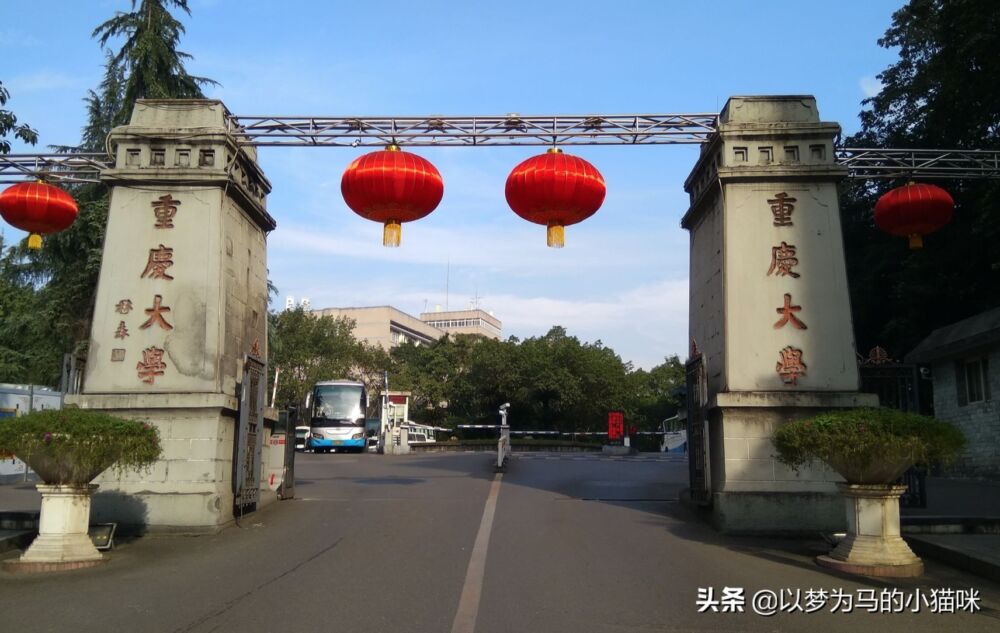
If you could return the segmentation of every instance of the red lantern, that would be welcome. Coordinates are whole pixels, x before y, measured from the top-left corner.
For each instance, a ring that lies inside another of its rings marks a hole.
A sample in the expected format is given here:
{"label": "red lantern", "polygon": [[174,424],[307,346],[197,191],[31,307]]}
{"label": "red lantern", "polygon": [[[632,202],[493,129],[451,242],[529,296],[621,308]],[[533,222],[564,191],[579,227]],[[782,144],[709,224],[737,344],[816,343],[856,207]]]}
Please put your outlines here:
{"label": "red lantern", "polygon": [[505,192],[508,204],[517,215],[529,221],[547,226],[547,246],[561,248],[564,244],[564,227],[580,222],[594,214],[600,207],[606,195],[606,187],[603,177],[595,167],[581,158],[563,153],[559,148],[551,148],[546,153],[529,158],[515,167],[507,179]]}
{"label": "red lantern", "polygon": [[922,236],[933,232],[941,228],[951,220],[954,210],[954,201],[947,191],[934,185],[919,183],[911,183],[891,190],[877,200],[874,212],[876,224],[883,230],[891,234],[908,237],[910,249],[922,248]]}
{"label": "red lantern", "polygon": [[59,232],[69,227],[77,217],[78,209],[76,202],[70,195],[58,187],[40,181],[15,184],[0,193],[0,215],[10,224],[17,228],[29,232],[28,249],[40,249],[42,244],[42,234]]}
{"label": "red lantern", "polygon": [[386,150],[369,153],[354,160],[344,172],[341,185],[342,193],[346,203],[358,216],[384,223],[383,245],[394,247],[399,246],[401,234],[401,223],[417,220],[431,213],[439,204],[443,195],[443,183],[440,173],[430,162],[419,156],[400,150],[398,146],[390,145]]}

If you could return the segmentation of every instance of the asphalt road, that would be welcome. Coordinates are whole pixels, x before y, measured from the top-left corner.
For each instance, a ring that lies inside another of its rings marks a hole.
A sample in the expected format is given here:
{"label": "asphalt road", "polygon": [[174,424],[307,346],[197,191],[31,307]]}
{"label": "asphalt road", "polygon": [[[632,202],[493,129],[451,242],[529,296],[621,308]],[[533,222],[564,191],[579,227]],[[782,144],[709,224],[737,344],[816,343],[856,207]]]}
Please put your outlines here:
{"label": "asphalt road", "polygon": [[[515,456],[504,476],[495,478],[489,453],[391,456],[298,454],[296,497],[244,518],[241,526],[210,537],[147,537],[116,547],[109,563],[99,568],[42,576],[0,574],[0,615],[6,632],[93,631],[289,633],[301,631],[503,633],[515,632],[730,631],[993,631],[1000,630],[1000,586],[929,562],[924,579],[884,583],[838,575],[814,566],[810,557],[825,550],[821,543],[722,537],[696,520],[675,501],[686,476],[686,464],[674,460],[618,458],[573,454]],[[980,590],[981,613],[830,613],[833,601],[819,611],[762,617],[753,613],[748,600],[743,613],[698,613],[698,589],[712,587],[717,597],[724,587],[743,588],[748,599],[756,590],[899,590],[907,594],[939,588]]]}

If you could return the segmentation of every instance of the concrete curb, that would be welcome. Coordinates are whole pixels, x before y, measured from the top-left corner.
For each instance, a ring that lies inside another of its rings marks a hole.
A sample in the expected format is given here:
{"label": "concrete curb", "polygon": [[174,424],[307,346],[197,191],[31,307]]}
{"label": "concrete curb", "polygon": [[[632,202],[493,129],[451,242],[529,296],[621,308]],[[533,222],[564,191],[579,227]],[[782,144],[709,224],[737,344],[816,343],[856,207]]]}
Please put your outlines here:
{"label": "concrete curb", "polygon": [[905,534],[904,538],[914,552],[921,556],[935,560],[1000,583],[1000,565],[983,559],[972,556],[955,548],[927,540],[918,535]]}
{"label": "concrete curb", "polygon": [[901,516],[901,529],[904,534],[1000,534],[1000,517],[937,516],[918,515]]}
{"label": "concrete curb", "polygon": [[37,530],[10,530],[0,529],[0,556],[12,550],[23,550],[27,548],[34,539],[37,534]]}

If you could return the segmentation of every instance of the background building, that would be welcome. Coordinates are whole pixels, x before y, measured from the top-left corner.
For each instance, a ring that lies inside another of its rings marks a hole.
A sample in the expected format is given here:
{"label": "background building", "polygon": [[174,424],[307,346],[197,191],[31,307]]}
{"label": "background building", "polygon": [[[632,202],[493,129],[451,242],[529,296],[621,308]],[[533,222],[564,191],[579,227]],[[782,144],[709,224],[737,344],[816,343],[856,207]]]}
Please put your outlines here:
{"label": "background building", "polygon": [[355,338],[379,345],[386,349],[399,345],[408,341],[418,345],[427,344],[441,338],[446,334],[471,334],[499,340],[501,333],[501,322],[491,314],[479,309],[472,309],[456,311],[439,311],[421,314],[419,319],[391,306],[365,307],[328,308],[310,311],[317,316],[346,317],[356,321],[354,333]]}
{"label": "background building", "polygon": [[356,324],[354,335],[356,339],[379,345],[387,349],[408,341],[418,344],[427,344],[444,336],[445,332],[391,306],[376,306],[374,307],[358,307],[330,308],[312,311],[312,314],[319,316],[346,317],[354,320]]}
{"label": "background building", "polygon": [[994,394],[1000,393],[1000,308],[995,308],[953,324],[935,330],[905,357],[907,362],[930,366],[933,383],[935,417],[953,424],[962,430],[967,442],[965,450],[950,472],[959,475],[1000,480],[1000,411]]}
{"label": "background building", "polygon": [[488,312],[476,308],[467,310],[449,311],[438,311],[420,314],[420,320],[445,332],[452,334],[474,334],[493,339],[501,339],[502,329],[501,321]]}

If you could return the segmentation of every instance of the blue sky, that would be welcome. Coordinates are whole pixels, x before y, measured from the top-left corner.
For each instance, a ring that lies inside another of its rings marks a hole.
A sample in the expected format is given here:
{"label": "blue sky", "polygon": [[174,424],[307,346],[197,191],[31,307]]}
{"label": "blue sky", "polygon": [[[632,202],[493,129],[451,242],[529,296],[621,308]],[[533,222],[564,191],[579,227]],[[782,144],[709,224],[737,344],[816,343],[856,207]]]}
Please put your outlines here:
{"label": "blue sky", "polygon": [[[607,2],[409,2],[277,2],[261,0],[191,0],[181,49],[193,55],[188,71],[221,82],[207,96],[222,99],[233,113],[247,115],[591,114],[717,112],[731,94],[814,94],[823,119],[840,122],[846,135],[856,130],[860,100],[878,90],[877,76],[896,56],[876,44],[903,1]],[[314,308],[390,304],[414,315],[437,305],[463,309],[475,296],[504,323],[504,335],[537,336],[557,323],[585,341],[601,340],[637,366],[651,368],[670,354],[686,355],[688,236],[678,225],[688,203],[682,185],[697,156],[697,146],[569,147],[569,151],[593,163],[604,176],[609,190],[602,210],[583,223],[566,228],[566,249],[547,249],[544,228],[521,220],[506,205],[502,189],[509,170],[539,148],[440,148],[415,150],[436,165],[445,180],[445,197],[436,211],[420,222],[405,224],[401,249],[381,247],[381,226],[356,217],[345,205],[338,189],[343,169],[362,151],[343,148],[262,148],[259,159],[274,188],[267,204],[279,227],[269,238],[268,266],[283,306],[285,296],[308,297]],[[44,151],[44,145],[77,143],[85,114],[82,97],[102,79],[103,54],[90,33],[98,24],[131,4],[126,0],[4,2],[0,11],[0,79],[12,94],[7,106],[41,133],[37,148],[15,147],[14,152]]]}

